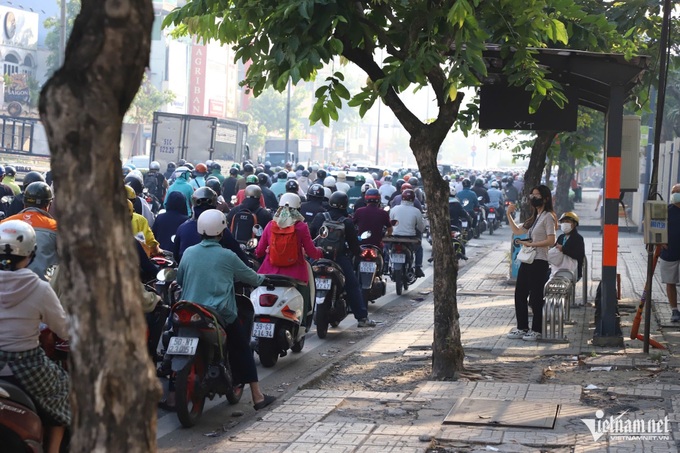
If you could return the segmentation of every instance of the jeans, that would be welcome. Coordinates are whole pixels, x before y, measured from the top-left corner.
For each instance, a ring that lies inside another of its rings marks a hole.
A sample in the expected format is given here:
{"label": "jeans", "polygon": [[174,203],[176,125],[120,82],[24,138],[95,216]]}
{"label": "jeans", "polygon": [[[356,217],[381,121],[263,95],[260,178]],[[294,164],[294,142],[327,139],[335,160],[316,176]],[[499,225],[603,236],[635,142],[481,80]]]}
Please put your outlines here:
{"label": "jeans", "polygon": [[369,317],[366,304],[362,296],[361,287],[355,273],[353,263],[351,258],[345,255],[341,255],[336,258],[335,262],[341,267],[345,278],[345,289],[348,301],[355,318],[359,320]]}
{"label": "jeans", "polygon": [[533,313],[531,330],[538,333],[542,333],[542,310],[545,302],[544,297],[544,287],[549,278],[550,272],[548,261],[536,259],[530,264],[522,263],[519,268],[516,282],[515,295],[515,307],[517,322],[517,328],[520,330],[525,330],[529,328],[528,323],[528,306],[530,305]]}

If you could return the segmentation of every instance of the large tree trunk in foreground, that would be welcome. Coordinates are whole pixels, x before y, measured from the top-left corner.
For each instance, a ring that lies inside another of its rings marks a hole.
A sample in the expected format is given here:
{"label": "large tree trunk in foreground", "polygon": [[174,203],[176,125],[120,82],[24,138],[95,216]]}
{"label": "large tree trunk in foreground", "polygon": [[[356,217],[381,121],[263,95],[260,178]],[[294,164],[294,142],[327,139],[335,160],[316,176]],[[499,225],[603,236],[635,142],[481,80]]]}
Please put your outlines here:
{"label": "large tree trunk in foreground", "polygon": [[153,9],[151,0],[83,0],[81,12],[77,18],[67,47],[65,62],[44,87],[40,101],[41,118],[45,126],[52,155],[51,163],[59,202],[59,239],[60,271],[64,289],[62,299],[71,319],[71,340],[70,371],[72,381],[73,431],[71,450],[81,452],[147,452],[156,450],[156,403],[161,392],[145,346],[146,327],[141,308],[137,256],[135,252],[123,187],[119,148],[123,116],[139,88],[149,57]]}
{"label": "large tree trunk in foreground", "polygon": [[[539,131],[533,145],[531,153],[528,167],[524,175],[524,184],[523,191],[520,195],[520,199],[526,199],[530,193],[532,188],[540,184],[542,173],[546,163],[547,153],[557,133],[556,131]],[[531,215],[531,209],[529,203],[523,203],[521,207],[521,221],[528,219]]]}

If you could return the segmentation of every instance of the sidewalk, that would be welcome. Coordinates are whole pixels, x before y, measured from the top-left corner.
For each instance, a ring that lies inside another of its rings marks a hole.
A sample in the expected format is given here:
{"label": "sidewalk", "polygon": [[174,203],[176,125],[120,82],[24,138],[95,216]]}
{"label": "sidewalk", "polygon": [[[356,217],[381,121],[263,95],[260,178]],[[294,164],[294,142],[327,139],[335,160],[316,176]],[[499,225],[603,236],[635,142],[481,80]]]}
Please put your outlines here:
{"label": "sidewalk", "polygon": [[[483,363],[486,371],[477,379],[461,379],[455,382],[428,381],[408,392],[394,393],[358,391],[299,390],[290,398],[279,403],[256,422],[205,450],[219,452],[415,452],[493,451],[516,452],[555,451],[564,452],[677,451],[680,438],[677,413],[680,408],[680,385],[661,381],[639,385],[621,382],[606,389],[608,398],[632,401],[647,399],[649,408],[633,407],[606,414],[605,421],[610,415],[645,421],[669,419],[668,439],[631,440],[606,434],[596,439],[583,420],[595,423],[598,404],[584,383],[564,385],[539,382],[541,376],[527,375],[526,363],[553,357],[557,362],[575,360],[586,371],[595,367],[608,367],[657,369],[661,357],[642,354],[642,341],[628,339],[631,324],[644,284],[646,273],[646,254],[641,236],[623,234],[619,243],[619,272],[622,277],[622,298],[620,305],[625,344],[623,349],[596,347],[592,345],[594,308],[589,305],[571,310],[574,323],[564,326],[569,343],[527,342],[506,339],[505,334],[515,326],[513,288],[507,281],[509,251],[504,247],[490,248],[477,262],[465,267],[459,277],[458,304],[462,337],[466,353],[466,368],[472,372]],[[433,319],[432,297],[430,295],[413,313],[390,327],[365,348],[365,353],[378,355],[397,352],[421,360],[431,354]],[[672,325],[663,286],[655,279],[653,290],[654,307],[652,334],[656,340],[666,340],[672,353],[679,350],[678,325]],[[591,280],[588,285],[589,303],[593,300],[600,277],[601,241],[600,237],[586,237],[587,256],[591,267]],[[664,350],[662,359],[667,366],[679,367],[680,360]],[[365,416],[357,421],[357,411],[382,413],[367,424]],[[453,406],[452,416],[465,418],[455,424],[443,424]],[[486,376],[492,368],[505,377],[502,381]],[[576,299],[582,294],[579,283]]]}

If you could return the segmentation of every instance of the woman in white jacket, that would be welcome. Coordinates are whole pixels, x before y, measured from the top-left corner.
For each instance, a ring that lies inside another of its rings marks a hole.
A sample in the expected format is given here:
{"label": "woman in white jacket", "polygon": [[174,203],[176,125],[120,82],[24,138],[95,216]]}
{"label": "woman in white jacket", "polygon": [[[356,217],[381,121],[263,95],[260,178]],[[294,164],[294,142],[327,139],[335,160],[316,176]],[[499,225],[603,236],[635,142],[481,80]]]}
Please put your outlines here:
{"label": "woman in white jacket", "polygon": [[69,377],[61,367],[47,357],[39,344],[40,324],[45,323],[59,338],[68,339],[68,327],[65,313],[56,295],[48,283],[42,280],[27,267],[35,255],[36,245],[36,235],[32,226],[20,220],[10,220],[0,224],[0,377],[14,380],[31,396],[48,428],[45,451],[58,452],[66,427],[71,423],[71,413],[69,399]]}

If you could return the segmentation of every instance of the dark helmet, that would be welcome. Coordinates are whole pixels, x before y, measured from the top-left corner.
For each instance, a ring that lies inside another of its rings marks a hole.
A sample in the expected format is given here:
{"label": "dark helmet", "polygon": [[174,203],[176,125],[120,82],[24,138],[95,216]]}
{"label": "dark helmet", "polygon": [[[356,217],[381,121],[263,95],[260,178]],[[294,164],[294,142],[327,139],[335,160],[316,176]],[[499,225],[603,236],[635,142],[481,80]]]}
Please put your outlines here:
{"label": "dark helmet", "polygon": [[304,177],[309,177],[309,171],[305,170],[304,169],[301,173],[301,176]]}
{"label": "dark helmet", "polygon": [[167,165],[167,170],[170,171],[174,171],[176,168],[176,164],[173,162],[169,162]]}
{"label": "dark helmet", "polygon": [[464,178],[466,179],[463,179],[462,184],[463,188],[470,188],[471,186],[471,182],[468,178]]}
{"label": "dark helmet", "polygon": [[254,168],[252,164],[249,163],[244,165],[243,170],[244,172],[253,173],[254,173]]}
{"label": "dark helmet", "polygon": [[282,170],[277,173],[277,179],[282,180],[286,180],[287,176],[287,172]]}
{"label": "dark helmet", "polygon": [[348,198],[347,194],[341,191],[335,191],[331,196],[329,200],[329,206],[333,208],[342,209],[347,209],[348,205]]}
{"label": "dark helmet", "polygon": [[310,185],[307,192],[307,197],[310,198],[315,198],[322,199],[324,196],[324,189],[322,185],[317,183]]}
{"label": "dark helmet", "polygon": [[185,166],[186,164],[187,163],[185,159],[180,159],[178,162],[178,166]]}
{"label": "dark helmet", "polygon": [[323,169],[319,169],[317,172],[317,178],[322,180],[326,178],[327,174],[327,172]]}
{"label": "dark helmet", "polygon": [[417,177],[410,177],[408,183],[410,184],[414,187],[416,187],[419,185],[419,181]]}
{"label": "dark helmet", "polygon": [[413,188],[413,186],[408,182],[406,182],[401,185],[401,193],[404,194],[402,193],[406,190],[412,190]]}
{"label": "dark helmet", "polygon": [[381,197],[378,189],[371,188],[371,189],[366,190],[364,197],[365,201],[368,203],[380,203],[381,199]]}
{"label": "dark helmet", "polygon": [[474,185],[477,187],[483,187],[485,183],[484,178],[478,178],[476,179],[475,180]]}
{"label": "dark helmet", "polygon": [[8,176],[15,176],[16,174],[16,169],[12,166],[6,166],[5,169],[5,174]]}
{"label": "dark helmet", "polygon": [[211,188],[218,195],[221,191],[221,185],[218,178],[213,176],[208,178],[207,178],[205,182],[206,186],[207,187]]}
{"label": "dark helmet", "polygon": [[31,171],[26,174],[23,179],[22,186],[22,191],[26,189],[28,185],[34,182],[46,182],[45,178],[38,172],[34,171]]}
{"label": "dark helmet", "polygon": [[356,175],[354,179],[355,185],[360,185],[364,183],[365,183],[366,178],[362,175]]}
{"label": "dark helmet", "polygon": [[38,181],[31,183],[27,186],[23,196],[24,206],[29,207],[33,207],[44,208],[52,201],[53,197],[52,191],[49,185],[41,181]]}
{"label": "dark helmet", "polygon": [[260,185],[267,185],[269,182],[269,178],[267,174],[263,172],[262,172],[257,175],[258,183]]}
{"label": "dark helmet", "polygon": [[404,179],[398,179],[395,184],[397,191],[401,191],[401,188],[405,181]]}
{"label": "dark helmet", "polygon": [[192,205],[199,207],[208,206],[213,207],[217,206],[217,194],[214,190],[209,187],[202,187],[193,192],[192,198]]}
{"label": "dark helmet", "polygon": [[221,165],[218,163],[217,162],[213,162],[211,167],[211,171],[213,171],[217,170],[219,173],[221,170]]}
{"label": "dark helmet", "polygon": [[271,167],[271,163],[270,161],[266,161],[264,164],[264,168],[267,169],[269,169]]}
{"label": "dark helmet", "polygon": [[238,169],[235,167],[231,167],[229,170],[229,174],[233,176],[239,175],[238,174]]}
{"label": "dark helmet", "polygon": [[295,193],[297,194],[299,191],[299,185],[297,181],[295,180],[288,180],[285,185],[285,188],[286,192]]}
{"label": "dark helmet", "polygon": [[300,164],[298,164],[296,168],[296,171],[303,171],[305,169],[304,165]]}
{"label": "dark helmet", "polygon": [[402,192],[402,201],[411,202],[415,201],[415,192],[411,189],[407,189]]}
{"label": "dark helmet", "polygon": [[246,187],[244,192],[245,198],[251,198],[260,199],[262,194],[262,190],[259,186],[255,184],[251,184]]}
{"label": "dark helmet", "polygon": [[391,183],[392,181],[392,177],[391,175],[387,175],[383,178],[384,182],[388,182]]}
{"label": "dark helmet", "polygon": [[138,176],[134,174],[130,174],[125,178],[124,183],[127,185],[131,186],[135,191],[138,194],[142,193],[144,187],[143,180],[142,182]]}

